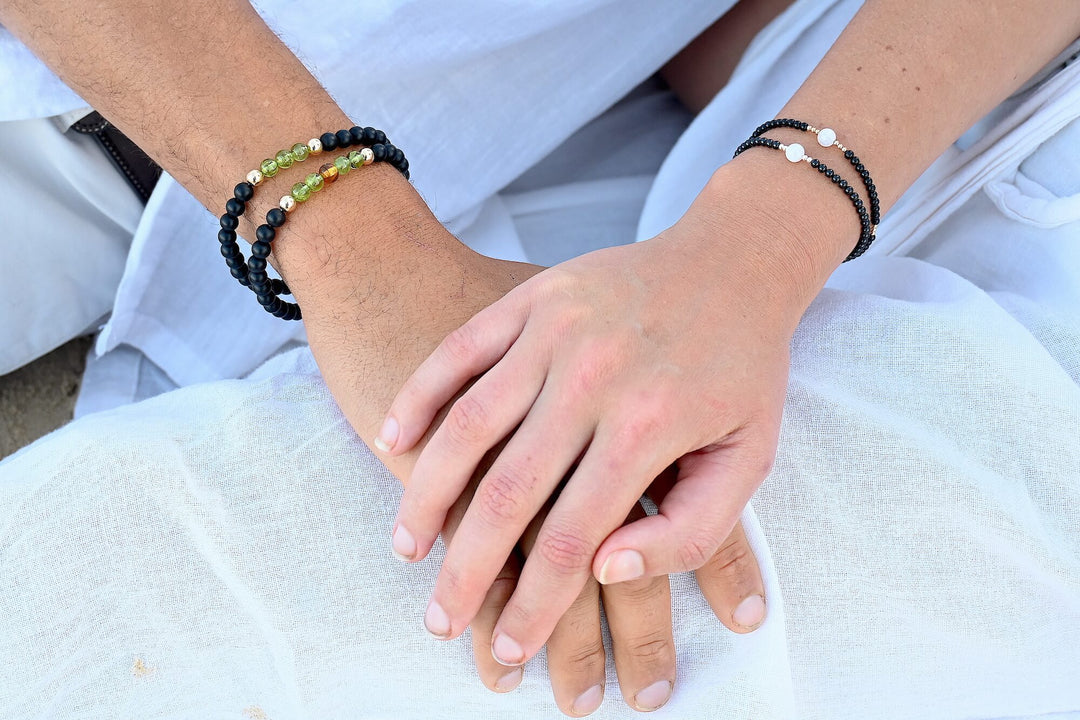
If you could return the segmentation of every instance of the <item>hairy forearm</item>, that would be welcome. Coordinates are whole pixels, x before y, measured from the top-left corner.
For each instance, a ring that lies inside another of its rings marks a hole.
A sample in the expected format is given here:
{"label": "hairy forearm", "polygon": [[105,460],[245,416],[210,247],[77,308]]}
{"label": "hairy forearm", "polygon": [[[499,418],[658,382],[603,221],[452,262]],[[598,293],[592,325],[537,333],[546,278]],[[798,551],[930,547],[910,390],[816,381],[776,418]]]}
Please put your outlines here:
{"label": "hairy forearm", "polygon": [[[353,124],[305,67],[271,31],[246,0],[194,0],[180,4],[158,0],[101,0],[91,3],[9,0],[0,4],[0,21],[21,39],[71,87],[124,132],[217,215],[236,184],[264,158],[299,141]],[[352,288],[364,283],[375,294],[393,293],[397,276],[414,268],[418,228],[431,228],[434,221],[410,185],[391,169],[373,165],[347,178],[347,186],[320,195],[317,201],[295,213],[275,244],[275,259],[301,300],[318,305],[335,289],[325,279],[339,271]],[[251,239],[255,219],[286,193],[294,180],[280,177],[263,184],[240,231]],[[428,255],[438,243],[457,242],[448,235],[424,243]],[[210,237],[207,246],[190,252],[217,252]],[[336,294],[349,291],[343,284]]]}
{"label": "hairy forearm", "polygon": [[[872,173],[884,213],[917,178],[956,139],[1080,35],[1080,4],[1073,0],[1047,0],[1037,3],[1018,3],[1011,0],[958,0],[944,4],[935,0],[868,0],[811,75],[779,114],[836,130],[842,143],[854,150]],[[781,153],[760,149],[742,154],[718,175],[738,178],[749,190],[748,202],[770,202],[770,211],[802,244],[795,252],[804,274],[814,275],[806,289],[812,296],[854,245],[860,229],[849,200],[808,169],[789,166]],[[861,194],[865,192],[838,152],[819,149],[812,135],[779,128],[768,134],[782,141],[802,143],[811,153],[849,177]],[[712,183],[719,188],[732,183]]]}

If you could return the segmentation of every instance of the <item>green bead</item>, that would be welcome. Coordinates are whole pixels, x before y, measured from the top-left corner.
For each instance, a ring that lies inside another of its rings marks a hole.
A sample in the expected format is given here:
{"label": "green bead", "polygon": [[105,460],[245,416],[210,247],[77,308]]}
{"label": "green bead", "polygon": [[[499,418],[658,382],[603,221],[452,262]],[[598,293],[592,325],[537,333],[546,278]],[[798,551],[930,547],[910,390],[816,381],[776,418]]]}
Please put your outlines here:
{"label": "green bead", "polygon": [[292,187],[291,194],[296,201],[301,203],[306,201],[311,196],[311,190],[304,182],[298,182]]}
{"label": "green bead", "polygon": [[363,164],[363,158],[358,150],[352,150],[348,156],[348,160],[352,168],[360,168]]}
{"label": "green bead", "polygon": [[340,175],[345,175],[350,171],[351,167],[349,160],[344,156],[340,156],[335,159],[333,164],[337,169]]}
{"label": "green bead", "polygon": [[324,180],[320,174],[316,173],[312,173],[305,178],[304,182],[309,189],[313,192],[317,192],[323,188]]}
{"label": "green bead", "polygon": [[302,143],[298,143],[291,147],[291,152],[294,158],[298,162],[302,162],[306,160],[310,151],[306,144]]}
{"label": "green bead", "polygon": [[281,150],[276,155],[275,159],[279,168],[285,169],[293,165],[295,161],[295,159],[291,151],[285,150]]}
{"label": "green bead", "polygon": [[265,177],[273,177],[278,171],[279,166],[275,160],[270,158],[263,160],[260,166],[260,170]]}

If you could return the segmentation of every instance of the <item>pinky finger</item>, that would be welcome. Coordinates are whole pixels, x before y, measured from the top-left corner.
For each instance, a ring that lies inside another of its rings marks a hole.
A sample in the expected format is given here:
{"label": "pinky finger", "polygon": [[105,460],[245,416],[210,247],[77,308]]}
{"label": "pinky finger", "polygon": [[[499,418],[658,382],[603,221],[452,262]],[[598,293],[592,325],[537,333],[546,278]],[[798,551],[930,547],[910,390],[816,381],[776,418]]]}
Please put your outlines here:
{"label": "pinky finger", "polygon": [[512,292],[479,312],[463,325],[449,334],[410,376],[393,401],[374,443],[377,450],[394,455],[408,451],[421,439],[440,410],[474,378],[497,363],[518,338],[524,326],[527,314],[526,304]]}

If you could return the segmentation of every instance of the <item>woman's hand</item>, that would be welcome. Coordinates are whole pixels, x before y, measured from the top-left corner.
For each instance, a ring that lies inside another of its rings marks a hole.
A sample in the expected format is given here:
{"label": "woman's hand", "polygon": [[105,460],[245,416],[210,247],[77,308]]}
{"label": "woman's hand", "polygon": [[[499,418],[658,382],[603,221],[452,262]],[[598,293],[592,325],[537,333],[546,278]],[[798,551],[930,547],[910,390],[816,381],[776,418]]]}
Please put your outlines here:
{"label": "woman's hand", "polygon": [[[438,412],[476,376],[480,378],[457,399],[420,454],[403,498],[393,541],[398,553],[412,559],[424,558],[483,456],[506,437],[508,442],[485,475],[447,553],[425,620],[433,633],[452,638],[469,624],[518,539],[567,474],[571,475],[537,535],[536,547],[494,631],[493,652],[503,664],[517,665],[538,651],[592,575],[605,585],[700,568],[714,555],[773,462],[787,381],[789,342],[816,280],[789,273],[791,252],[769,254],[785,234],[752,207],[725,212],[727,222],[719,223],[698,202],[677,225],[649,242],[594,252],[537,274],[450,334],[412,376],[395,399],[376,443],[394,455],[410,451],[429,430]],[[656,515],[619,527],[655,477],[677,460],[678,477]]]}

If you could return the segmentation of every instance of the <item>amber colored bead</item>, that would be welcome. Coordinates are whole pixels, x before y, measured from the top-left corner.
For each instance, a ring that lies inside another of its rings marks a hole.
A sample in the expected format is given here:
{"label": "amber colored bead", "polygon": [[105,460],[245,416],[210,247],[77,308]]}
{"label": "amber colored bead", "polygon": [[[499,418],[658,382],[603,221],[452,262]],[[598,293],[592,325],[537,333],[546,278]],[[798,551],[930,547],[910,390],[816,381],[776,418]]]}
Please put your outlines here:
{"label": "amber colored bead", "polygon": [[336,166],[330,163],[325,163],[319,169],[319,174],[322,176],[326,183],[331,183],[337,180],[339,172]]}

